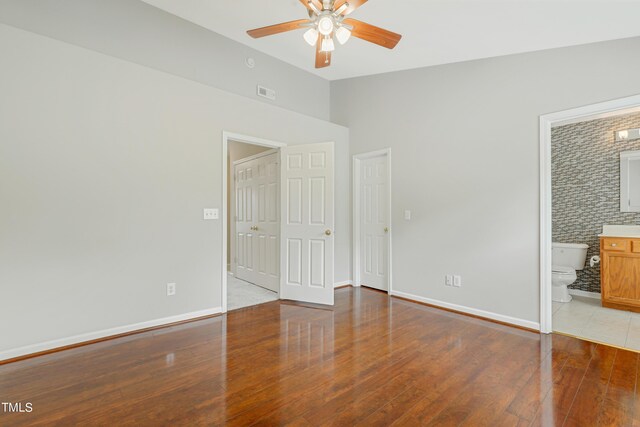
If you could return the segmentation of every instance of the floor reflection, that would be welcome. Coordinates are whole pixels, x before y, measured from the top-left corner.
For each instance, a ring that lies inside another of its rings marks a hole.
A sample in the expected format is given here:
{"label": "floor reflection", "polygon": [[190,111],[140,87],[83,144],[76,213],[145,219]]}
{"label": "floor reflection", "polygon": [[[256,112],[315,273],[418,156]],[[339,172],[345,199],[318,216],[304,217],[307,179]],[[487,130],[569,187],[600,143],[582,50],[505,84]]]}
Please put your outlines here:
{"label": "floor reflection", "polygon": [[237,310],[222,316],[149,332],[45,356],[0,367],[0,397],[4,400],[32,402],[35,411],[27,415],[0,413],[0,425],[56,424],[61,425],[306,425],[450,425],[631,425],[640,420],[640,394],[636,391],[639,354],[564,336],[539,334],[398,299],[367,289],[337,289],[334,307],[325,308],[277,301]]}

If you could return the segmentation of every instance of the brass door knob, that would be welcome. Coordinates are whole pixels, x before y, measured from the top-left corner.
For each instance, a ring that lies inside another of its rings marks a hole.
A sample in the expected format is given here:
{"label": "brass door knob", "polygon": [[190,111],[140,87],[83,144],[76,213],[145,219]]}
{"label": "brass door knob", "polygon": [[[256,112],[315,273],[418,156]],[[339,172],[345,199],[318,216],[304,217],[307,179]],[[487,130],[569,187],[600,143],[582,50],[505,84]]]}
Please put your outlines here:
{"label": "brass door knob", "polygon": [[385,227],[384,230],[385,233],[388,233],[389,230],[388,227]]}
{"label": "brass door knob", "polygon": [[331,230],[327,229],[326,231],[325,229],[325,235],[330,236],[332,234]]}

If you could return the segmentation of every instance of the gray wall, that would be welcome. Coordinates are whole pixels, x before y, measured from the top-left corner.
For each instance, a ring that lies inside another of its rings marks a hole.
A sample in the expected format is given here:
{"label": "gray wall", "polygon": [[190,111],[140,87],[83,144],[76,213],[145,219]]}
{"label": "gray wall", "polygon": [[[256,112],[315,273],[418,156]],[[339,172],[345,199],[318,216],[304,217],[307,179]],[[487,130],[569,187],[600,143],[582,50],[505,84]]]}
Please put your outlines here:
{"label": "gray wall", "polygon": [[[170,14],[138,0],[0,0],[0,22],[24,29],[123,59],[193,80],[204,84],[322,119],[329,120],[329,82],[321,78]],[[277,91],[277,101],[269,101],[256,96],[256,84],[264,85]],[[247,56],[255,58],[257,66],[253,69],[247,68],[244,63]]]}
{"label": "gray wall", "polygon": [[[614,143],[614,131],[640,127],[640,114],[636,114],[606,118],[552,128],[552,216],[553,220],[552,235],[554,242],[577,243],[589,244],[588,259],[595,255],[599,255],[599,237],[603,224],[640,224],[640,213],[620,212],[620,151],[640,150],[640,140],[633,140],[622,143]],[[570,288],[600,293],[600,263],[591,268],[587,263],[585,269],[577,272],[577,280]]]}
{"label": "gray wall", "polygon": [[[475,308],[534,322],[539,322],[539,115],[640,93],[640,38],[523,54],[332,82],[331,119],[349,127],[352,154],[392,147],[392,179],[394,288],[405,293]],[[445,287],[444,274],[462,274],[462,288]],[[413,209],[413,219],[405,222],[402,213],[404,209]]]}
{"label": "gray wall", "polygon": [[[5,350],[221,306],[222,222],[201,220],[203,207],[222,207],[222,130],[227,130],[292,144],[336,141],[336,182],[349,182],[348,130],[338,125],[262,103],[143,66],[0,24],[0,216],[0,359]],[[350,210],[336,208],[336,281],[350,280]],[[336,186],[336,206],[349,207],[349,186]],[[168,299],[165,288],[168,282],[177,282],[177,295]]]}

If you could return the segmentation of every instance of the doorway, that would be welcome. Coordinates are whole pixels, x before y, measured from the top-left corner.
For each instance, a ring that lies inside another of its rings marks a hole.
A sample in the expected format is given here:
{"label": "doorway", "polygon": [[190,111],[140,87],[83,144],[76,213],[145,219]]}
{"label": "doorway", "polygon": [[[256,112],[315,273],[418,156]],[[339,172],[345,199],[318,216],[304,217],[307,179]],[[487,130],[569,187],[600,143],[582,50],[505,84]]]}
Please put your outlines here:
{"label": "doorway", "polygon": [[390,149],[371,152],[353,156],[354,214],[354,256],[353,260],[354,270],[354,285],[368,287],[391,293],[391,196]]}
{"label": "doorway", "polygon": [[[540,332],[545,333],[551,333],[553,329],[553,312],[559,309],[559,304],[552,304],[552,244],[553,240],[552,231],[552,128],[593,120],[618,116],[623,112],[630,113],[640,111],[640,95],[553,113],[540,116]],[[587,299],[583,301],[586,305],[600,305],[600,301],[592,299]],[[588,298],[587,292],[576,292],[578,299]]]}
{"label": "doorway", "polygon": [[227,261],[228,269],[228,285],[227,289],[228,309],[234,309],[277,300],[279,291],[279,226],[280,220],[279,209],[279,150],[263,146],[234,141],[228,141],[228,163],[229,167],[228,182],[228,233],[229,237]]}
{"label": "doorway", "polygon": [[[229,285],[246,284],[270,293],[273,299],[286,299],[320,304],[333,305],[334,297],[334,142],[292,145],[224,131],[222,141],[222,182],[223,202],[221,291],[222,313],[239,306],[229,304]],[[253,147],[254,153],[231,161],[228,151],[237,143]],[[243,301],[242,306],[253,305]]]}

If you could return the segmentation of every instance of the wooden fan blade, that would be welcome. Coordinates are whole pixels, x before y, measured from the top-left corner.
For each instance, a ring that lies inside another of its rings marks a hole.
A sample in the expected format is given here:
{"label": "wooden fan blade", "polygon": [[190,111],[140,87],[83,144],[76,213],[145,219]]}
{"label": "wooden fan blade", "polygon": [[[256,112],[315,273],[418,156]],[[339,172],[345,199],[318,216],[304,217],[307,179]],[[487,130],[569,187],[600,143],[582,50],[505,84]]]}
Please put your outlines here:
{"label": "wooden fan blade", "polygon": [[334,4],[334,9],[332,10],[338,10],[343,4],[348,3],[348,7],[342,12],[342,15],[345,16],[353,12],[353,11],[368,1],[366,0],[336,0]]}
{"label": "wooden fan blade", "polygon": [[[319,10],[323,10],[323,5],[321,0],[311,0],[311,1]],[[299,0],[304,6],[311,10],[308,5],[309,0]]]}
{"label": "wooden fan blade", "polygon": [[315,68],[323,68],[327,67],[331,65],[331,52],[321,52],[321,48],[323,36],[319,34],[318,39],[316,45],[316,49]]}
{"label": "wooden fan blade", "polygon": [[387,48],[392,49],[396,46],[402,37],[401,35],[351,18],[347,18],[342,22],[353,27],[352,32],[352,36],[356,37]]}
{"label": "wooden fan blade", "polygon": [[310,21],[303,19],[292,21],[287,22],[264,27],[251,30],[247,31],[248,35],[254,38],[259,38],[271,35],[294,30],[301,28],[301,25]]}

